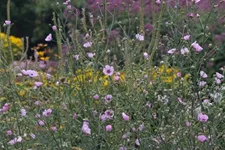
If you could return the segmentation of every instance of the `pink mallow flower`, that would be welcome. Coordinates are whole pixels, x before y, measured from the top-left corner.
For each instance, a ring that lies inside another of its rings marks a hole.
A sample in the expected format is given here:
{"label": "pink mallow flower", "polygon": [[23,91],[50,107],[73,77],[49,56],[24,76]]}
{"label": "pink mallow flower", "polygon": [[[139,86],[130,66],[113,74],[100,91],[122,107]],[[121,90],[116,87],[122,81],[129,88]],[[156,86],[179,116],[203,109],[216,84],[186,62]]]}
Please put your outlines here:
{"label": "pink mallow flower", "polygon": [[195,49],[196,52],[201,52],[203,49],[195,40],[194,44],[193,42],[191,46]]}
{"label": "pink mallow flower", "polygon": [[9,104],[7,103],[6,102],[3,106],[1,111],[4,112],[8,111],[9,107]]}
{"label": "pink mallow flower", "polygon": [[107,103],[111,102],[112,98],[112,95],[109,94],[105,96],[105,103]]}
{"label": "pink mallow flower", "polygon": [[103,73],[108,76],[112,76],[114,72],[114,67],[112,66],[106,65],[103,70]]}
{"label": "pink mallow flower", "polygon": [[88,42],[84,43],[83,47],[88,48],[92,46],[92,42]]}
{"label": "pink mallow flower", "polygon": [[216,77],[219,79],[221,79],[225,77],[221,74],[217,72],[216,71]]}
{"label": "pink mallow flower", "polygon": [[40,126],[44,126],[45,124],[43,120],[39,120],[38,123]]}
{"label": "pink mallow flower", "polygon": [[5,25],[10,25],[11,23],[11,21],[9,20],[5,20]]}
{"label": "pink mallow flower", "polygon": [[52,34],[49,34],[45,39],[45,41],[49,42],[52,41]]}
{"label": "pink mallow flower", "polygon": [[196,138],[201,142],[203,142],[207,141],[207,137],[204,135],[200,135]]}
{"label": "pink mallow flower", "polygon": [[144,41],[144,36],[140,34],[136,34],[135,36],[137,40],[138,39],[140,41]]}
{"label": "pink mallow flower", "polygon": [[204,71],[200,71],[200,76],[203,78],[207,78],[208,77],[206,73]]}
{"label": "pink mallow flower", "polygon": [[57,30],[57,26],[53,25],[55,26],[52,26],[52,30],[55,31]]}
{"label": "pink mallow flower", "polygon": [[20,110],[21,114],[22,117],[26,116],[26,112],[27,113],[25,109],[23,108]]}
{"label": "pink mallow flower", "polygon": [[123,120],[128,121],[130,120],[128,119],[130,119],[128,115],[123,112],[122,115]]}
{"label": "pink mallow flower", "polygon": [[108,132],[112,131],[112,125],[107,125],[105,128],[106,131]]}
{"label": "pink mallow flower", "polygon": [[182,38],[185,40],[189,40],[190,39],[190,35],[186,35]]}
{"label": "pink mallow flower", "polygon": [[89,127],[89,122],[85,120],[83,123],[82,128],[82,132],[88,135],[92,134],[91,133],[91,129]]}
{"label": "pink mallow flower", "polygon": [[50,109],[45,110],[47,109],[44,110],[42,114],[44,115],[42,116],[49,117],[51,115],[52,111],[52,109],[48,108]]}
{"label": "pink mallow flower", "polygon": [[198,116],[198,120],[201,122],[207,122],[208,118],[209,117],[205,114],[199,113]]}
{"label": "pink mallow flower", "polygon": [[43,83],[41,82],[35,82],[35,84],[34,82],[35,86],[39,87],[43,85]]}

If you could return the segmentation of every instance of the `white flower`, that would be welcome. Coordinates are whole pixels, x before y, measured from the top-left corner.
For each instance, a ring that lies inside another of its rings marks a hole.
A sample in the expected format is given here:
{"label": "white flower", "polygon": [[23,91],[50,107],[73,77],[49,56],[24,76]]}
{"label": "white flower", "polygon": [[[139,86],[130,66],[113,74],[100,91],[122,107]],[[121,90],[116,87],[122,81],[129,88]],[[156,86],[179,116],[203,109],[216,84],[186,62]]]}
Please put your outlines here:
{"label": "white flower", "polygon": [[136,36],[136,40],[137,39],[140,41],[144,41],[144,36],[140,34],[136,34],[135,38]]}

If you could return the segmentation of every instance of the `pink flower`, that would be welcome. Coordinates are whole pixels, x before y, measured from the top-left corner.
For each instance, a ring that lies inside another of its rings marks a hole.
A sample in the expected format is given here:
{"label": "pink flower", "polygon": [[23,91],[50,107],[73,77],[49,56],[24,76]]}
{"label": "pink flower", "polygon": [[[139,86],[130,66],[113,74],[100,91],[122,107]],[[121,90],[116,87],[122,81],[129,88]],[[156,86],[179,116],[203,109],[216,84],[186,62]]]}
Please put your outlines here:
{"label": "pink flower", "polygon": [[92,97],[96,100],[100,99],[99,98],[99,95],[97,94],[96,94]]}
{"label": "pink flower", "polygon": [[119,150],[126,150],[128,149],[124,146],[121,146]]}
{"label": "pink flower", "polygon": [[184,47],[186,48],[182,48],[180,52],[181,52],[182,55],[185,55],[189,53],[189,52],[188,48]]}
{"label": "pink flower", "polygon": [[25,69],[21,70],[22,74],[23,74],[32,78],[37,77],[38,76],[38,72],[33,70],[23,70]]}
{"label": "pink flower", "polygon": [[182,38],[185,40],[189,40],[190,39],[190,35],[186,35]]}
{"label": "pink flower", "polygon": [[7,135],[9,135],[7,136],[12,135],[12,131],[11,130],[7,130]]}
{"label": "pink flower", "polygon": [[32,139],[35,139],[36,137],[36,135],[32,133],[30,135]]}
{"label": "pink flower", "polygon": [[105,96],[105,102],[107,103],[111,102],[112,98],[112,95],[109,94]]}
{"label": "pink flower", "polygon": [[103,73],[108,76],[112,76],[114,71],[114,67],[112,66],[106,65],[103,70]]}
{"label": "pink flower", "polygon": [[221,80],[217,78],[215,78],[216,84],[221,84]]}
{"label": "pink flower", "polygon": [[200,81],[199,84],[200,87],[204,87],[206,84],[206,82],[204,81]]}
{"label": "pink flower", "polygon": [[105,128],[106,131],[108,132],[112,131],[112,125],[107,125]]}
{"label": "pink flower", "polygon": [[198,3],[201,1],[201,0],[194,0],[196,5]]}
{"label": "pink flower", "polygon": [[120,77],[121,76],[116,75],[114,78],[115,81],[119,81]]}
{"label": "pink flower", "polygon": [[89,53],[91,52],[87,53],[87,54],[89,58],[93,58],[95,55],[95,53]]}
{"label": "pink flower", "polygon": [[14,145],[16,143],[15,139],[11,140],[7,143],[10,145]]}
{"label": "pink flower", "polygon": [[191,122],[187,121],[185,123],[187,127],[190,127],[191,126]]}
{"label": "pink flower", "polygon": [[204,142],[207,141],[207,137],[204,135],[200,135],[197,137],[200,142]]}
{"label": "pink flower", "polygon": [[144,129],[144,123],[142,123],[138,128],[139,131],[143,131]]}
{"label": "pink flower", "polygon": [[9,109],[9,104],[7,103],[5,103],[2,108],[2,111],[5,112]]}
{"label": "pink flower", "polygon": [[5,20],[5,24],[7,25],[10,25],[11,23],[11,21],[9,20]]}
{"label": "pink flower", "polygon": [[173,53],[177,50],[174,48],[172,49],[171,49],[166,53],[171,54],[175,54]]}
{"label": "pink flower", "polygon": [[53,25],[55,26],[52,26],[52,30],[55,31],[57,30],[57,26]]}
{"label": "pink flower", "polygon": [[35,86],[39,87],[43,85],[43,83],[41,82],[35,82],[35,84],[34,82]]}
{"label": "pink flower", "polygon": [[54,126],[53,125],[50,129],[52,130],[50,131],[54,131],[54,132],[58,129]]}
{"label": "pink flower", "polygon": [[122,118],[126,121],[129,121],[129,116],[123,112],[122,114]]}
{"label": "pink flower", "polygon": [[48,108],[50,109],[45,110],[47,109],[44,110],[42,114],[44,115],[42,116],[49,117],[51,115],[52,111],[52,109]]}
{"label": "pink flower", "polygon": [[91,133],[91,129],[89,127],[89,122],[88,121],[84,121],[82,127],[82,132],[88,135],[92,134]]}
{"label": "pink flower", "polygon": [[75,113],[74,112],[73,119],[77,119],[78,115]]}
{"label": "pink flower", "polygon": [[135,145],[138,146],[140,146],[140,140],[138,139],[135,140]]}
{"label": "pink flower", "polygon": [[196,52],[201,52],[203,49],[195,40],[194,44],[193,42],[191,46],[195,49]]}
{"label": "pink flower", "polygon": [[144,52],[143,55],[145,59],[148,59],[149,58],[149,54],[146,52]]}
{"label": "pink flower", "polygon": [[175,75],[177,75],[177,77],[181,77],[182,76],[181,72],[179,72]]}
{"label": "pink flower", "polygon": [[52,34],[49,34],[45,39],[45,41],[49,42],[52,41]]}
{"label": "pink flower", "polygon": [[204,71],[200,71],[200,76],[203,78],[207,78],[208,77],[206,73]]}
{"label": "pink flower", "polygon": [[26,116],[26,112],[27,113],[25,109],[23,107],[21,110],[21,115],[22,117]]}
{"label": "pink flower", "polygon": [[144,41],[144,36],[140,34],[136,34],[135,36],[137,40],[138,39],[140,41]]}
{"label": "pink flower", "polygon": [[221,74],[217,72],[216,71],[216,77],[219,79],[221,79],[225,77]]}
{"label": "pink flower", "polygon": [[45,124],[43,120],[39,120],[38,123],[40,126],[44,126]]}
{"label": "pink flower", "polygon": [[92,42],[88,42],[84,43],[83,47],[88,48],[92,46]]}
{"label": "pink flower", "polygon": [[198,120],[202,122],[207,122],[208,118],[208,116],[204,114],[200,113],[198,115]]}
{"label": "pink flower", "polygon": [[156,4],[161,4],[161,0],[156,0]]}
{"label": "pink flower", "polygon": [[73,55],[73,59],[74,58],[77,60],[79,60],[79,55]]}

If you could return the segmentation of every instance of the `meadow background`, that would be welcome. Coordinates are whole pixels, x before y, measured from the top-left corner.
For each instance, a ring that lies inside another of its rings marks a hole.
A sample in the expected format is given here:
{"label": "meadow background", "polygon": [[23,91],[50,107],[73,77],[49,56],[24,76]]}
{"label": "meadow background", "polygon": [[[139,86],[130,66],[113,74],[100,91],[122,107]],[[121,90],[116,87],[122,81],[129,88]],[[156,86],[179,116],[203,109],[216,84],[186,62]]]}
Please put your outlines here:
{"label": "meadow background", "polygon": [[102,150],[108,149],[117,150],[150,149],[169,150],[190,150],[221,150],[225,145],[225,99],[224,69],[225,14],[225,0],[116,0],[112,1],[104,0],[54,0],[50,1],[42,0],[1,0],[0,5],[0,120],[0,149],[45,149]]}

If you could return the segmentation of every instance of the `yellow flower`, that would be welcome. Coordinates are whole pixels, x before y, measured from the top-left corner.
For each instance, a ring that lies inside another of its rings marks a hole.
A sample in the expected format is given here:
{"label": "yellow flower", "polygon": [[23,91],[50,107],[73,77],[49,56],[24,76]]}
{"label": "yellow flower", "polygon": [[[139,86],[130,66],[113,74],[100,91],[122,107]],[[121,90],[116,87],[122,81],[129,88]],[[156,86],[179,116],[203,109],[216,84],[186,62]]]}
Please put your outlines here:
{"label": "yellow flower", "polygon": [[19,95],[23,97],[25,94],[25,90],[21,90],[18,92],[18,96]]}

